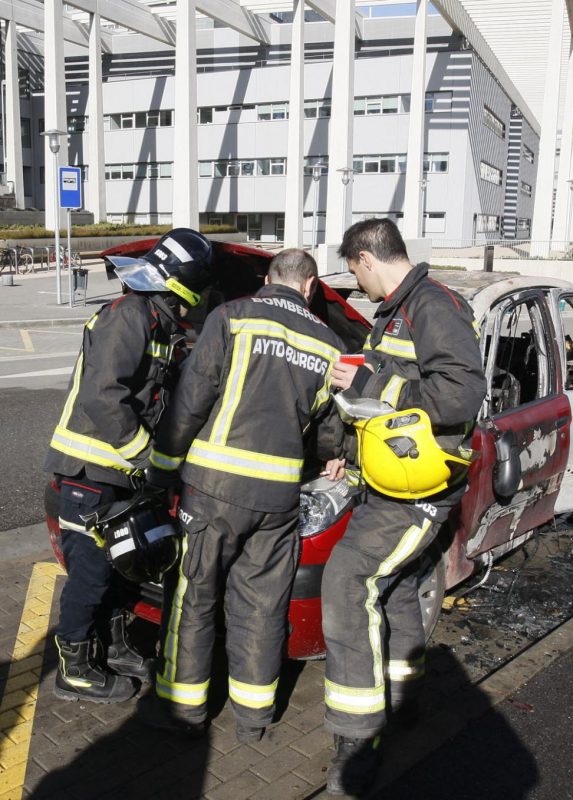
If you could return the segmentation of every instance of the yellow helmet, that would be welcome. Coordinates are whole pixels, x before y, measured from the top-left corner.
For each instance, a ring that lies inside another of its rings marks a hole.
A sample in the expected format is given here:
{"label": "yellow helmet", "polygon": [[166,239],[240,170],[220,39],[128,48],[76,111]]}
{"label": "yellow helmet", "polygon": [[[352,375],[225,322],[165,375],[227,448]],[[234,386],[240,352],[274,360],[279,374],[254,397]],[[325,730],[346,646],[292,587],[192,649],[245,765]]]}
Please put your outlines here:
{"label": "yellow helmet", "polygon": [[413,408],[354,422],[358,435],[358,458],[363,476],[367,483],[381,493],[402,499],[420,499],[438,493],[447,488],[453,478],[466,471],[472,460],[472,452],[458,450],[455,454],[441,448],[433,435],[430,419],[425,411]]}

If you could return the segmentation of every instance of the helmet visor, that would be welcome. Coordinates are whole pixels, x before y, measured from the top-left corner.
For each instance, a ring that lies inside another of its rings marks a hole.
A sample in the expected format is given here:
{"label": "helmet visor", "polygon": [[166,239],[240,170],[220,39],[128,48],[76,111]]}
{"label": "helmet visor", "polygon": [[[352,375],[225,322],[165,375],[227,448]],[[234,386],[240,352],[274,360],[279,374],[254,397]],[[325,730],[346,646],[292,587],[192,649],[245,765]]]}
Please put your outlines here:
{"label": "helmet visor", "polygon": [[169,292],[170,290],[166,283],[166,281],[157,269],[151,264],[143,258],[132,258],[119,256],[107,257],[113,265],[115,272],[119,279],[131,289],[135,291],[154,292]]}

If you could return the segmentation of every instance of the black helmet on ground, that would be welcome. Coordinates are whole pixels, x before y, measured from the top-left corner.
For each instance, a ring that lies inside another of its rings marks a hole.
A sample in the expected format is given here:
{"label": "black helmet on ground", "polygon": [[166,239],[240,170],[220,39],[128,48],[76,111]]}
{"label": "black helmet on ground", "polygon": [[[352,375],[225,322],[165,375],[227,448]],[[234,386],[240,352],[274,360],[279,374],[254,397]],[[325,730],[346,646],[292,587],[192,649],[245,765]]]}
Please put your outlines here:
{"label": "black helmet on ground", "polygon": [[107,260],[113,265],[115,273],[121,281],[134,291],[167,293],[171,292],[190,307],[198,305],[201,300],[201,293],[213,280],[210,266],[212,258],[212,248],[209,240],[196,231],[186,228],[176,228],[163,235],[149,252],[138,258],[119,256],[106,256]]}
{"label": "black helmet on ground", "polygon": [[101,514],[97,513],[85,519],[87,525],[95,529],[96,539],[103,548],[114,569],[130,582],[138,583],[149,582],[160,583],[167,572],[177,563],[180,550],[180,536],[167,510],[157,501],[150,497],[139,495],[128,501],[115,503]]}

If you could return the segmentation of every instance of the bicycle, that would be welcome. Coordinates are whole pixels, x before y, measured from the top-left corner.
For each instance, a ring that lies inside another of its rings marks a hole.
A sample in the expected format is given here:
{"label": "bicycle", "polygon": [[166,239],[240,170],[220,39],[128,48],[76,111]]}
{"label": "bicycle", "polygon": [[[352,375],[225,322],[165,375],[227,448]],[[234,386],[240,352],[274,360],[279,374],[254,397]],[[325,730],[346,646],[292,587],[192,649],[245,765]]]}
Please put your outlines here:
{"label": "bicycle", "polygon": [[31,271],[34,272],[34,260],[32,252],[30,252],[31,248],[16,246],[14,249],[15,262],[16,266],[16,271],[21,274],[25,274]]}
{"label": "bicycle", "polygon": [[13,253],[8,249],[4,248],[0,250],[0,275],[7,266],[10,272],[12,272],[14,264],[13,263]]}
{"label": "bicycle", "polygon": [[[68,258],[68,250],[60,245],[60,264],[63,269],[69,268],[71,262],[71,268],[73,269],[82,268],[82,263],[80,252],[71,251],[71,259]],[[52,264],[56,264],[56,253],[54,247],[53,250],[50,254],[48,267]]]}

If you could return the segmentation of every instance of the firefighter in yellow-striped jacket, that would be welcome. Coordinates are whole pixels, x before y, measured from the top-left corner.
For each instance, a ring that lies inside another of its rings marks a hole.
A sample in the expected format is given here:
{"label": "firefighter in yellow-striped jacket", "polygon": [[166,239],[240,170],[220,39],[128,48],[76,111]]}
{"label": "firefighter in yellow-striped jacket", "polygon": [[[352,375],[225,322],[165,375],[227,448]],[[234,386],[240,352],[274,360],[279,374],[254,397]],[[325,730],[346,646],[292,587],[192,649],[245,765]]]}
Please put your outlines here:
{"label": "firefighter in yellow-striped jacket", "polygon": [[318,280],[315,260],[301,249],[286,249],[273,258],[265,285],[255,296],[222,305],[211,313],[187,363],[167,414],[162,422],[151,458],[154,482],[180,468],[184,486],[178,513],[186,535],[179,579],[164,624],[155,694],[140,702],[141,721],[155,727],[197,734],[204,732],[218,597],[224,591],[230,698],[237,723],[237,737],[243,742],[259,740],[272,718],[287,621],[288,604],[297,561],[299,500],[306,436],[312,436],[314,453],[323,461],[341,454],[343,427],[330,398],[331,367],[339,355],[341,343],[337,336],[307,308]]}
{"label": "firefighter in yellow-striped jacket", "polygon": [[327,791],[334,795],[361,795],[373,780],[379,763],[379,734],[389,721],[413,715],[424,670],[424,632],[418,593],[418,559],[433,541],[449,512],[464,494],[466,474],[471,458],[466,446],[486,391],[475,321],[471,309],[462,297],[428,276],[427,264],[412,265],[397,227],[390,220],[373,218],[353,224],[345,233],[339,252],[371,301],[378,302],[374,325],[364,347],[365,366],[337,363],[333,369],[333,386],[343,391],[344,401],[367,397],[384,401],[398,411],[357,424],[358,460],[367,488],[364,502],[356,508],[344,536],[335,547],[322,577],[323,628],[327,650],[325,696],[327,729],[334,734],[336,754],[327,776]]}
{"label": "firefighter in yellow-striped jacket", "polygon": [[203,236],[189,229],[175,229],[161,238],[154,248],[141,259],[114,257],[109,259],[125,290],[122,296],[101,308],[85,325],[81,350],[71,379],[69,394],[53,435],[44,468],[54,473],[60,488],[59,520],[61,531],[61,544],[69,575],[62,592],[56,639],[59,661],[54,692],[60,699],[118,703],[134,694],[138,685],[132,679],[146,680],[150,676],[151,660],[143,658],[126,639],[121,589],[110,564],[82,518],[115,501],[130,499],[148,462],[153,435],[179,372],[176,359],[182,332],[181,321],[190,307],[200,304],[200,291],[211,281],[211,244]]}

